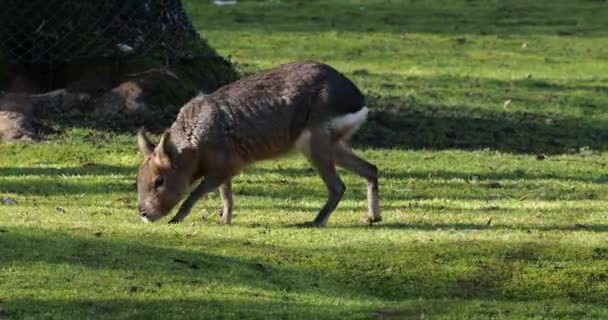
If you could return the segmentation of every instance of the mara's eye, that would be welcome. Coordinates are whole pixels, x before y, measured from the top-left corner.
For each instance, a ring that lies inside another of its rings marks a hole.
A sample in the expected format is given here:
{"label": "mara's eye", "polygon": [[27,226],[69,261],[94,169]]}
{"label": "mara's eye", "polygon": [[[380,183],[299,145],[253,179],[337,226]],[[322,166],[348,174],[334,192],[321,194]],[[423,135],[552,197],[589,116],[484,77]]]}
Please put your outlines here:
{"label": "mara's eye", "polygon": [[154,182],[154,186],[153,186],[155,189],[160,187],[161,186],[165,183],[165,177],[163,176],[159,176]]}

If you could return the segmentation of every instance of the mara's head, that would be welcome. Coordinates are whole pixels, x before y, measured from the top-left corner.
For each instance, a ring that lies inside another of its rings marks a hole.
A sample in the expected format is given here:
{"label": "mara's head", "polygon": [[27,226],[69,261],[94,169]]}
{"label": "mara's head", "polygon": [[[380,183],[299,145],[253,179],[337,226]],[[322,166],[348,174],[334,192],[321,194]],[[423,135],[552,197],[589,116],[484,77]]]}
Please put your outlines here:
{"label": "mara's head", "polygon": [[147,138],[143,129],[140,129],[138,133],[138,140],[139,148],[143,156],[143,161],[139,168],[137,179],[139,215],[146,221],[153,222],[167,215],[178,202],[189,187],[190,177],[187,176],[188,172],[182,168],[175,145],[171,141],[170,131],[166,131],[162,136],[158,145],[156,146]]}

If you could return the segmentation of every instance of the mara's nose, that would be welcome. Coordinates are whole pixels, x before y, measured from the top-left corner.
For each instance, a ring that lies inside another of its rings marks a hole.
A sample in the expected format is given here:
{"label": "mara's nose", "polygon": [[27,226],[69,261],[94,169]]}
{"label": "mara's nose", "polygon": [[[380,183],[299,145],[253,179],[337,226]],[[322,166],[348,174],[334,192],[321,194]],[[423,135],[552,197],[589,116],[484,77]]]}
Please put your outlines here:
{"label": "mara's nose", "polygon": [[147,213],[145,209],[140,205],[138,205],[138,209],[141,217],[146,217],[147,215]]}

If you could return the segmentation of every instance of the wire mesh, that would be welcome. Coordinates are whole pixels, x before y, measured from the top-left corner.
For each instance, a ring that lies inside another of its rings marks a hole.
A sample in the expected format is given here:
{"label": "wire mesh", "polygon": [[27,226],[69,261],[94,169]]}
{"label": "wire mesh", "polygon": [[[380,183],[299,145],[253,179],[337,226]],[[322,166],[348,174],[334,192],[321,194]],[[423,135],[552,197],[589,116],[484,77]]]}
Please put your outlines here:
{"label": "wire mesh", "polygon": [[4,0],[0,10],[0,59],[10,63],[45,64],[100,57],[121,57],[141,55],[158,55],[168,59],[192,58],[199,56],[216,56],[215,52],[203,42],[194,28],[185,11],[180,0]]}

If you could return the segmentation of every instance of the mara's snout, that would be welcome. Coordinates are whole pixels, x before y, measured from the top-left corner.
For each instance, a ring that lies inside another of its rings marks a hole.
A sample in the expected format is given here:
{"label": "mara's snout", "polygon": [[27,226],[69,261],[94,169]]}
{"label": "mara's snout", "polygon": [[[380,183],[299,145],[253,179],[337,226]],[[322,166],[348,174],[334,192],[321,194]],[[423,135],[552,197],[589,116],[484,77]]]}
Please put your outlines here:
{"label": "mara's snout", "polygon": [[346,77],[328,65],[314,62],[297,62],[280,66],[274,69],[245,78],[221,88],[209,95],[196,97],[183,107],[171,127],[165,131],[157,145],[153,145],[142,130],[138,133],[139,148],[144,158],[138,173],[139,214],[144,220],[152,222],[166,216],[181,199],[196,181],[202,179],[185,200],[171,222],[180,222],[186,217],[197,200],[209,192],[219,189],[223,203],[222,221],[227,224],[231,223],[233,202],[231,179],[243,167],[258,161],[274,158],[294,150],[303,154],[318,172],[327,189],[328,197],[326,202],[310,225],[323,226],[338,204],[346,188],[336,171],[337,165],[365,179],[368,185],[368,212],[365,221],[369,223],[381,220],[378,198],[377,167],[355,154],[348,143],[349,139],[366,120],[369,111],[360,90]]}
{"label": "mara's snout", "polygon": [[141,205],[138,205],[138,212],[141,219],[145,222],[154,222],[161,219],[165,215],[154,212],[151,212]]}

